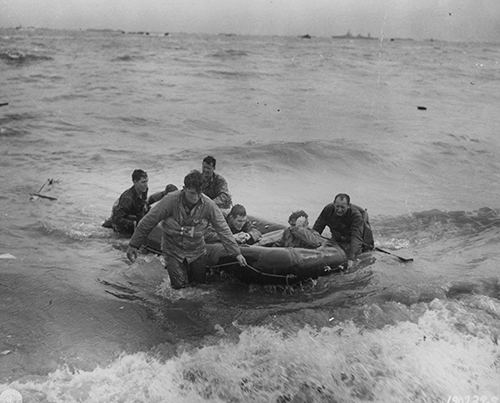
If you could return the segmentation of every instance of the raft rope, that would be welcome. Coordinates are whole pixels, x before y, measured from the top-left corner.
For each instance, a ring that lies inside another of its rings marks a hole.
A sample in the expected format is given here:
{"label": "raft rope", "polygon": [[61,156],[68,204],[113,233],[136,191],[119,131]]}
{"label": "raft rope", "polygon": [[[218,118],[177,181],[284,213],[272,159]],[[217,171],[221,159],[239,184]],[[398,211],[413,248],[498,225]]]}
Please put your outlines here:
{"label": "raft rope", "polygon": [[[288,284],[289,279],[294,279],[297,277],[295,274],[279,275],[280,274],[265,273],[259,270],[252,266],[247,263],[247,265],[242,267],[247,267],[257,273],[263,276],[271,277],[276,278],[281,278],[286,280],[287,286]],[[230,262],[226,263],[210,266],[211,269],[213,269],[225,267],[233,265],[238,262]]]}

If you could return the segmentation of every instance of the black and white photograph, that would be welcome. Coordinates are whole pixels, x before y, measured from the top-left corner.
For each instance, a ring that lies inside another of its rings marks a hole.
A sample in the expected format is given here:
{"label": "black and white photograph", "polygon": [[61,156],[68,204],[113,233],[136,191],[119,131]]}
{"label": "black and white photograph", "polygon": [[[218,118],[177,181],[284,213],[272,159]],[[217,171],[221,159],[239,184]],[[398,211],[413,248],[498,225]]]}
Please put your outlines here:
{"label": "black and white photograph", "polygon": [[363,402],[500,403],[500,1],[491,0],[0,0],[0,403],[358,403]]}

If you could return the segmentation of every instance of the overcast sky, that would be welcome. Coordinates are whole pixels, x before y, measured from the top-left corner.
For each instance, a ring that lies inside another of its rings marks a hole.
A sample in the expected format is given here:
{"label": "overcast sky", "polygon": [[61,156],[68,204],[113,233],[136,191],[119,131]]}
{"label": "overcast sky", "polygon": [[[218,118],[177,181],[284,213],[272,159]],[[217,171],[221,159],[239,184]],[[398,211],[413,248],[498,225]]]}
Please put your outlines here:
{"label": "overcast sky", "polygon": [[0,26],[9,27],[21,25],[26,26],[79,29],[94,28],[108,28],[129,31],[223,33],[277,35],[299,35],[307,33],[314,36],[327,36],[345,34],[349,29],[352,34],[370,34],[377,37],[409,37],[417,39],[436,39],[470,41],[500,41],[500,0],[0,0]]}

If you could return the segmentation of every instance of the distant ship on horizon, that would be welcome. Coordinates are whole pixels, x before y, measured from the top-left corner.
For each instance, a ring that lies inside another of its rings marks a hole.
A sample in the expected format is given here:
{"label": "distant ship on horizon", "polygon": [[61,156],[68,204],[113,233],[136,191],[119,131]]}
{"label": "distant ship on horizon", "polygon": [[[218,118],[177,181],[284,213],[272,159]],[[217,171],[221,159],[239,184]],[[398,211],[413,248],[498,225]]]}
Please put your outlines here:
{"label": "distant ship on horizon", "polygon": [[373,38],[369,32],[366,36],[360,34],[356,35],[352,35],[352,34],[349,29],[344,35],[332,35],[331,37],[335,39],[362,39],[375,40],[379,38],[374,37]]}

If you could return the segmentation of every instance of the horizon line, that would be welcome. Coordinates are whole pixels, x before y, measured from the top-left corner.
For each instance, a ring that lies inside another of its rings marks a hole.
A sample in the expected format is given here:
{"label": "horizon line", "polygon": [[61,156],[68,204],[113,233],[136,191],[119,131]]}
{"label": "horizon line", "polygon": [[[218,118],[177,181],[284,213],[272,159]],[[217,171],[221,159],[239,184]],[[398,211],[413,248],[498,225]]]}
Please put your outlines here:
{"label": "horizon line", "polygon": [[482,40],[473,40],[469,41],[457,40],[452,40],[433,38],[418,39],[410,37],[401,37],[393,36],[383,37],[371,36],[370,32],[366,35],[360,34],[352,34],[350,28],[345,34],[337,35],[312,35],[308,33],[302,34],[266,34],[244,33],[222,32],[217,33],[203,32],[196,32],[180,31],[176,32],[166,31],[144,30],[129,30],[110,28],[94,28],[90,27],[86,28],[56,28],[50,27],[28,26],[16,25],[18,26],[0,26],[1,30],[47,30],[58,31],[95,32],[129,34],[148,36],[152,33],[162,36],[169,36],[178,34],[193,35],[235,36],[274,37],[290,37],[304,39],[311,39],[315,38],[324,39],[372,40],[380,42],[387,41],[404,41],[427,42],[473,43],[487,43],[498,44],[500,41]]}

